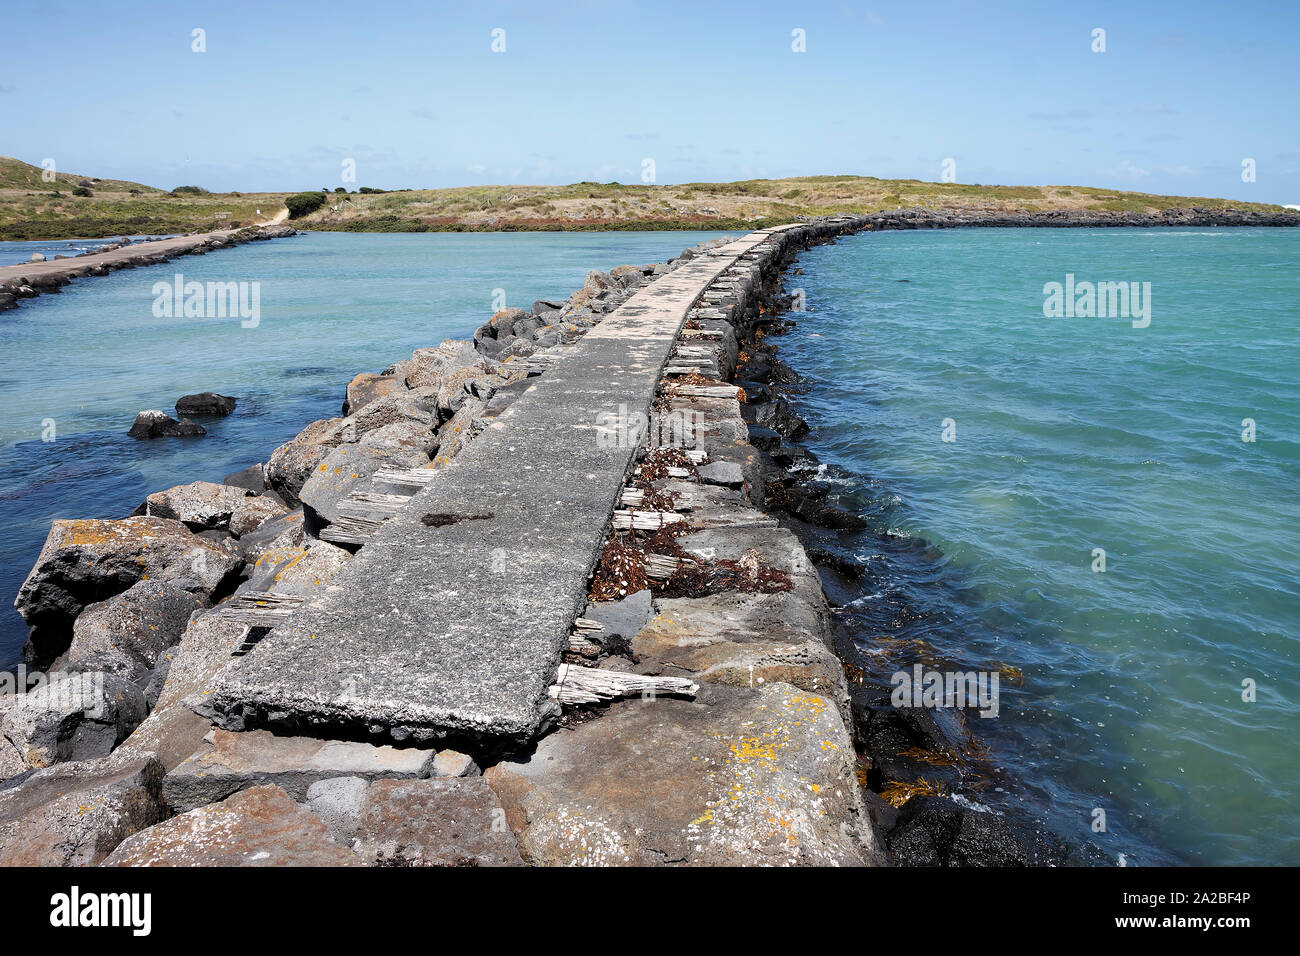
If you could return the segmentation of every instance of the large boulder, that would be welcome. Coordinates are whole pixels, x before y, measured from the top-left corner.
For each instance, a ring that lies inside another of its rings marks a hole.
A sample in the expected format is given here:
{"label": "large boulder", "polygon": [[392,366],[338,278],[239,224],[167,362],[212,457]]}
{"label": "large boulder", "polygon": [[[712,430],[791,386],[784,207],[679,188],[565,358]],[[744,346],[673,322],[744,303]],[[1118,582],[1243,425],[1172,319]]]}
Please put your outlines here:
{"label": "large boulder", "polygon": [[128,436],[140,440],[145,440],[160,437],[198,437],[206,434],[206,429],[187,418],[183,418],[179,421],[173,419],[160,410],[147,410],[139,412],[132,426],[128,432]]}
{"label": "large boulder", "polygon": [[388,374],[379,375],[363,372],[356,375],[349,383],[346,389],[346,396],[341,413],[346,416],[372,402],[406,386],[404,378]]}
{"label": "large boulder", "polygon": [[280,787],[262,786],[241,792],[220,803],[201,807],[165,821],[127,838],[104,860],[104,866],[355,866],[361,862],[356,855],[333,842],[325,824],[309,811],[297,805]]}
{"label": "large boulder", "polygon": [[260,462],[239,471],[226,476],[221,483],[227,486],[244,488],[255,493],[261,493],[267,489],[264,467]]}
{"label": "large boulder", "polygon": [[177,642],[195,611],[208,608],[210,603],[198,582],[184,579],[166,580],[141,580],[117,596],[87,607],[74,622],[72,643],[56,664],[56,669],[78,671],[100,671],[115,674],[141,687],[146,683],[163,650]]}
{"label": "large boulder", "polygon": [[229,528],[232,515],[254,494],[247,489],[229,486],[203,481],[188,483],[147,495],[143,513],[152,516],[179,520],[195,531]]}
{"label": "large boulder", "polygon": [[304,484],[319,464],[340,441],[337,431],[344,419],[336,418],[313,422],[305,428],[292,440],[276,448],[265,466],[267,484],[291,507],[300,504],[298,494]]}
{"label": "large boulder", "polygon": [[202,746],[204,736],[212,729],[210,721],[196,714],[189,705],[203,701],[208,694],[214,678],[243,646],[247,628],[243,623],[229,620],[218,614],[208,613],[194,619],[187,628],[178,644],[165,650],[160,657],[155,677],[161,683],[154,706],[149,715],[121,745],[116,753],[155,755],[167,771],[178,765]]}
{"label": "large boulder", "polygon": [[499,796],[526,860],[543,865],[657,865],[669,861],[690,865],[859,865],[882,860],[878,839],[864,807],[855,774],[856,757],[836,707],[826,699],[778,682],[755,689],[702,685],[696,700],[664,698],[616,703],[601,717],[544,737],[529,757],[488,768],[484,776]]}
{"label": "large boulder", "polygon": [[146,716],[146,708],[142,690],[117,675],[95,672],[66,675],[39,688],[7,699],[0,717],[0,732],[28,766],[41,769],[57,762],[86,760],[107,756]]}
{"label": "large boulder", "polygon": [[497,796],[481,777],[414,780],[380,780],[372,783],[364,797],[355,834],[355,850],[366,862],[391,866],[520,866],[524,865]]}
{"label": "large boulder", "polygon": [[179,520],[142,516],[118,520],[92,519],[54,521],[37,561],[19,591],[14,605],[33,629],[27,649],[28,662],[41,666],[67,648],[72,635],[72,622],[86,606],[108,599],[143,579],[191,578],[199,581],[208,595],[229,584],[242,563],[232,541],[216,541],[194,534]]}
{"label": "large boulder", "polygon": [[323,459],[300,490],[299,497],[306,511],[308,528],[315,529],[322,523],[333,523],[339,519],[338,504],[355,490],[369,489],[373,475],[382,468],[403,469],[416,467],[427,463],[428,455],[419,448],[377,447],[355,444],[337,446]]}
{"label": "large boulder", "polygon": [[904,806],[888,836],[888,846],[897,865],[933,867],[1024,867],[1054,863],[1055,848],[1044,842],[1044,846],[1036,846],[1034,840],[1023,840],[1006,818],[990,808],[968,801],[959,803],[948,797],[932,795],[912,797]]}
{"label": "large boulder", "polygon": [[397,422],[366,432],[357,444],[364,448],[386,452],[400,456],[422,456],[427,460],[438,445],[438,439],[433,429],[425,424],[417,422]]}
{"label": "large boulder", "polygon": [[97,866],[122,840],[166,818],[169,812],[160,795],[164,770],[152,754],[114,755],[96,760],[61,764],[32,774],[17,785],[0,790],[0,866]]}
{"label": "large boulder", "polygon": [[234,397],[224,396],[214,392],[204,392],[182,396],[175,404],[175,408],[179,416],[203,415],[223,417],[232,413],[238,400]]}
{"label": "large boulder", "polygon": [[438,445],[432,456],[437,463],[444,464],[461,452],[476,435],[474,423],[483,413],[485,407],[483,402],[472,396],[468,396],[454,415],[440,426],[437,433]]}
{"label": "large boulder", "polygon": [[254,530],[243,533],[238,539],[237,544],[240,554],[246,563],[253,564],[269,551],[282,551],[286,549],[301,547],[305,540],[304,519],[303,511],[301,507],[284,514],[266,519]]}
{"label": "large boulder", "polygon": [[[199,750],[211,727],[209,720],[196,714],[192,708],[203,704],[210,696],[214,679],[243,648],[247,630],[244,624],[210,612],[192,619],[177,645],[163,651],[152,680],[159,685],[155,704],[149,716],[121,746],[120,752],[154,753],[169,771]],[[276,572],[271,586],[279,593],[305,596],[326,585],[350,557],[346,551],[324,542],[315,542],[310,549],[300,549],[290,565]],[[270,560],[274,553],[268,551],[264,557]]]}
{"label": "large boulder", "polygon": [[447,339],[435,348],[424,348],[415,350],[405,368],[405,381],[409,388],[429,387],[437,388],[445,372],[479,361],[481,357],[475,349],[472,341]]}
{"label": "large boulder", "polygon": [[273,494],[251,495],[238,503],[233,510],[229,520],[228,529],[233,537],[240,538],[258,529],[268,520],[286,515],[289,509]]}
{"label": "large boulder", "polygon": [[332,578],[352,557],[350,552],[328,542],[317,540],[305,546],[269,551],[258,559],[248,580],[237,593],[274,590],[279,595],[304,596]]}
{"label": "large boulder", "polygon": [[430,387],[418,387],[394,392],[377,399],[358,409],[339,424],[337,432],[341,442],[356,442],[370,432],[392,424],[421,425],[431,429],[435,426],[438,419],[438,389]]}

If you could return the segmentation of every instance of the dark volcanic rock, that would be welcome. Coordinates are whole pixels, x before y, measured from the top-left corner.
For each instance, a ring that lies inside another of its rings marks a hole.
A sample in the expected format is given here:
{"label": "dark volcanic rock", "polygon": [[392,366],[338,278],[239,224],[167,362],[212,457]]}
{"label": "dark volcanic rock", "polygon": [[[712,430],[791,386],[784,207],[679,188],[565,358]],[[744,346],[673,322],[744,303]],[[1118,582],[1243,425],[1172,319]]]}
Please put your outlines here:
{"label": "dark volcanic rock", "polygon": [[184,396],[177,400],[175,407],[178,415],[185,416],[197,415],[224,416],[231,414],[236,406],[237,398],[224,396],[214,392],[204,392]]}
{"label": "dark volcanic rock", "polygon": [[186,417],[178,422],[158,409],[139,412],[133,425],[127,434],[134,439],[144,440],[159,437],[182,437],[201,436],[206,434],[206,430]]}
{"label": "dark volcanic rock", "polygon": [[907,866],[982,867],[1021,867],[1053,864],[1061,858],[1063,848],[1054,841],[1039,843],[1034,838],[1023,835],[1003,816],[986,808],[961,804],[947,797],[919,796],[911,799],[904,806],[893,829],[887,834],[886,842],[898,865]]}
{"label": "dark volcanic rock", "polygon": [[258,493],[265,491],[267,487],[263,465],[259,463],[227,476],[223,479],[222,484],[226,486],[242,488]]}
{"label": "dark volcanic rock", "polygon": [[147,710],[142,691],[118,675],[95,672],[73,674],[6,701],[1,712],[0,732],[28,766],[41,769],[57,762],[86,760],[106,757],[145,718]]}
{"label": "dark volcanic rock", "polygon": [[771,401],[756,405],[745,405],[746,419],[757,425],[771,429],[792,442],[808,434],[809,427],[805,421],[795,413],[794,409],[784,397],[778,396]]}

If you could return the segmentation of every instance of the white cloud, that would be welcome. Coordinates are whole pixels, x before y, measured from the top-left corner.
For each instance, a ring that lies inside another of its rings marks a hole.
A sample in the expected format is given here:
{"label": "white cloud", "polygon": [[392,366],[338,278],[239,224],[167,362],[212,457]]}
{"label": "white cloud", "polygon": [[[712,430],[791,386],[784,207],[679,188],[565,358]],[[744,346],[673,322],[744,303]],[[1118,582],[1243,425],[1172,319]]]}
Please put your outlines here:
{"label": "white cloud", "polygon": [[1117,166],[1101,170],[1102,175],[1116,178],[1133,179],[1140,179],[1150,175],[1150,171],[1137,166],[1130,160],[1125,157]]}

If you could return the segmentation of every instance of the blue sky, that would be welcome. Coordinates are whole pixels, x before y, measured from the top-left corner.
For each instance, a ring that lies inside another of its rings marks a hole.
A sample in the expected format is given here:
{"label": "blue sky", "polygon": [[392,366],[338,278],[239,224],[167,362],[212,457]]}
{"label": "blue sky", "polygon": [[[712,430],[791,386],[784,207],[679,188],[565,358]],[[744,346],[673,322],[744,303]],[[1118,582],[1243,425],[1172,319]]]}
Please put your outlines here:
{"label": "blue sky", "polygon": [[[953,158],[958,182],[1087,185],[1276,202],[1300,202],[1299,3],[783,3],[647,2],[303,3],[229,0],[220,3],[42,2],[39,19],[0,61],[0,152],[35,163],[52,156],[63,170],[169,186],[192,183],[216,190],[281,190],[339,185],[343,159],[356,160],[357,185],[431,187],[484,183],[639,182],[643,159],[652,158],[659,183],[838,173],[939,180],[943,159]],[[206,53],[191,52],[193,28],[206,30]],[[1105,29],[1106,53],[1092,52],[1093,28]],[[794,29],[806,31],[806,53],[791,51]],[[1256,160],[1256,182],[1241,181],[1245,158]],[[495,28],[505,29],[505,53],[490,49]]]}

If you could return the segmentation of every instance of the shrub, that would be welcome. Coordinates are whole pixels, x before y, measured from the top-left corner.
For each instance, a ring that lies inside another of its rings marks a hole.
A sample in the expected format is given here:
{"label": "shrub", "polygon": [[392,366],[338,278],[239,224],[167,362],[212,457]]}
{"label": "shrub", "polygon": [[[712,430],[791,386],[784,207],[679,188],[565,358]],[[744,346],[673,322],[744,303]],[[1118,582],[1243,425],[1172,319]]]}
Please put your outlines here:
{"label": "shrub", "polygon": [[316,192],[303,192],[286,197],[285,204],[289,211],[290,219],[296,219],[309,214],[320,208],[325,203],[325,194]]}
{"label": "shrub", "polygon": [[334,192],[337,194],[346,194],[347,192],[346,187],[338,186],[340,187],[335,187]]}
{"label": "shrub", "polygon": [[209,193],[205,188],[192,185],[174,187],[172,194],[194,194],[199,195]]}
{"label": "shrub", "polygon": [[72,191],[72,195],[82,197],[89,197],[93,195],[92,191],[88,188],[83,186],[77,186]]}

